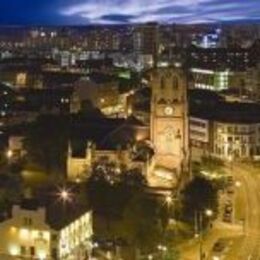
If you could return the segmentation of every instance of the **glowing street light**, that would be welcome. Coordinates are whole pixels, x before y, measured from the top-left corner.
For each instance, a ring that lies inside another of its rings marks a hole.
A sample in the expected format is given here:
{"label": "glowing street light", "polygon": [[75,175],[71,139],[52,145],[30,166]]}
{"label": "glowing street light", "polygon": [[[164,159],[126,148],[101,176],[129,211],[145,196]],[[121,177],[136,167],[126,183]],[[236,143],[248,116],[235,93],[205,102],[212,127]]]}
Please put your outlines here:
{"label": "glowing street light", "polygon": [[64,188],[63,188],[58,192],[58,196],[61,201],[63,201],[63,203],[70,202],[72,199],[72,194],[68,189]]}
{"label": "glowing street light", "polygon": [[10,159],[13,157],[13,151],[9,149],[8,149],[6,153],[7,158]]}
{"label": "glowing street light", "polygon": [[165,202],[166,202],[168,206],[172,204],[173,200],[171,196],[169,194],[167,197],[166,195]]}
{"label": "glowing street light", "polygon": [[241,188],[242,183],[240,181],[236,181],[235,184],[235,186],[239,188],[240,186]]}
{"label": "glowing street light", "polygon": [[203,258],[203,247],[202,232],[202,228],[203,216],[208,218],[212,217],[214,213],[212,209],[206,209],[203,211],[195,211],[194,218],[195,216],[195,238],[199,238],[199,259],[202,260]]}
{"label": "glowing street light", "polygon": [[211,217],[213,215],[213,211],[211,209],[207,209],[205,210],[205,214],[207,217]]}

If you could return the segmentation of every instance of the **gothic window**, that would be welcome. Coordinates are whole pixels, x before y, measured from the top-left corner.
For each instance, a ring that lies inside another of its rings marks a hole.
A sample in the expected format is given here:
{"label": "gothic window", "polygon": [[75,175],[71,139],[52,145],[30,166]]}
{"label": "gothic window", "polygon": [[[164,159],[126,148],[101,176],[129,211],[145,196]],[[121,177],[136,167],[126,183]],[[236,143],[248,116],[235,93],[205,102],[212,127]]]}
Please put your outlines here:
{"label": "gothic window", "polygon": [[176,76],[173,77],[172,85],[173,89],[176,89],[174,90],[178,89],[179,82],[178,81],[178,77]]}
{"label": "gothic window", "polygon": [[165,89],[165,80],[163,76],[161,79],[161,89]]}

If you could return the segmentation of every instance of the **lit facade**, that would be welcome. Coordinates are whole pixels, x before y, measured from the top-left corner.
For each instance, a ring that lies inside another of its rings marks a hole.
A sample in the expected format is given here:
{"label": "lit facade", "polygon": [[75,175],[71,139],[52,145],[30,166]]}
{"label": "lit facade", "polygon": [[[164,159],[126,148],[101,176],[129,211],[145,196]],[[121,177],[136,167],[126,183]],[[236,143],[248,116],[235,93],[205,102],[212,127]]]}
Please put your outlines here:
{"label": "lit facade", "polygon": [[249,68],[246,73],[246,89],[249,94],[250,99],[252,100],[259,101],[260,99],[260,63],[254,68]]}
{"label": "lit facade", "polygon": [[189,120],[189,134],[191,149],[191,156],[193,160],[200,160],[201,157],[207,155],[209,151],[210,147],[210,142],[211,138],[210,133],[210,124],[209,120],[194,117],[190,117]]}
{"label": "lit facade", "polygon": [[146,164],[133,161],[132,158],[132,151],[130,147],[127,149],[112,149],[108,150],[96,149],[94,144],[88,143],[85,152],[85,156],[80,157],[78,156],[74,156],[69,145],[69,152],[67,160],[67,176],[70,181],[75,182],[79,182],[86,179],[90,176],[92,168],[95,162],[100,162],[104,160],[115,163],[116,165],[121,166],[123,165],[130,169],[133,168],[139,168],[144,175],[146,175]]}
{"label": "lit facade", "polygon": [[86,257],[90,256],[92,248],[92,244],[91,240],[93,235],[92,222],[92,214],[90,211],[85,213],[75,220],[63,228],[59,231],[58,254],[60,260],[73,260],[75,259],[80,260],[87,259]]}
{"label": "lit facade", "polygon": [[12,259],[21,259],[21,257],[25,259],[38,259],[42,260],[47,259],[51,259],[52,250],[51,239],[51,230],[50,225],[46,224],[45,215],[45,208],[40,208],[36,210],[27,210],[23,209],[18,206],[13,206],[12,213],[12,217],[1,223],[0,224],[0,234],[1,238],[0,249],[0,259],[8,259],[12,256]]}
{"label": "lit facade", "polygon": [[195,69],[195,68],[191,70],[194,80],[194,87],[197,88],[212,90],[219,91],[226,89],[228,89],[230,85],[230,78],[232,74],[233,73],[227,70],[223,71],[217,71],[201,69]]}
{"label": "lit facade", "polygon": [[260,123],[240,124],[242,123],[232,123],[214,122],[213,127],[214,131],[213,146],[213,154],[221,158],[230,160],[235,159],[247,159],[245,158],[260,159]]}
{"label": "lit facade", "polygon": [[214,156],[224,160],[241,160],[245,159],[260,160],[260,123],[250,123],[228,122],[220,121],[212,119],[211,120],[199,118],[191,117],[190,120],[190,139],[192,151],[191,154],[193,160],[200,160],[202,156]]}
{"label": "lit facade", "polygon": [[130,93],[119,93],[119,83],[115,81],[99,82],[88,80],[81,80],[76,84],[74,93],[73,93],[71,101],[71,105],[70,105],[72,113],[76,113],[83,109],[86,102],[91,102],[92,105],[102,111],[102,113],[109,117],[119,116],[122,117],[127,117],[127,99]]}
{"label": "lit facade", "polygon": [[161,179],[165,179],[173,181],[177,177],[187,168],[188,148],[188,139],[187,92],[187,80],[184,72],[179,69],[160,69],[152,72],[151,85],[152,91],[151,114],[151,123],[150,127],[151,131],[151,140],[154,146],[155,152],[154,162],[155,168],[162,168],[167,169],[169,173],[154,170],[153,174],[157,176]]}

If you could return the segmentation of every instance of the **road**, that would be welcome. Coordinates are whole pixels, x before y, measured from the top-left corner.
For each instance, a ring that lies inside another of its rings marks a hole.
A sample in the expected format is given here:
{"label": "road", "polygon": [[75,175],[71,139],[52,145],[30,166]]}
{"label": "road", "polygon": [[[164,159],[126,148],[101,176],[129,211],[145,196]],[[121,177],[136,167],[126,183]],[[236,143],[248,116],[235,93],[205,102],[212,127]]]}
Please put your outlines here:
{"label": "road", "polygon": [[[223,222],[221,225],[221,219],[215,223],[215,227],[204,239],[204,248],[205,252],[209,252],[215,242],[222,237],[229,237],[232,241],[228,251],[225,255],[225,260],[260,260],[260,168],[254,168],[251,164],[233,163],[231,165],[227,165],[226,170],[235,177],[235,181],[240,181],[240,187],[235,187],[235,206],[234,222],[225,226]],[[189,246],[188,244],[183,248],[181,248],[182,255],[182,259],[189,260],[199,259],[198,252],[198,243],[196,247],[192,242]],[[241,219],[245,220],[242,223]]]}
{"label": "road", "polygon": [[243,199],[238,207],[244,208],[244,236],[240,239],[235,242],[232,247],[229,254],[225,259],[234,260],[260,260],[260,176],[259,169],[255,169],[250,164],[234,163],[231,168],[232,173],[236,180],[240,181],[242,185],[236,189],[241,189],[236,192],[243,193]]}

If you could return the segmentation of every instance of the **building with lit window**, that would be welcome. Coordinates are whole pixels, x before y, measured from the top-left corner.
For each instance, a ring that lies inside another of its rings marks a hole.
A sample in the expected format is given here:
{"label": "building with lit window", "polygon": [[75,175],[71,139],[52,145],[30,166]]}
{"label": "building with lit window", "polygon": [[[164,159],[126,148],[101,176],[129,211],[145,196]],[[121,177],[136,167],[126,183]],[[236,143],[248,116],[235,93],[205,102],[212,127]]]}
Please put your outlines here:
{"label": "building with lit window", "polygon": [[133,117],[129,117],[128,119],[111,119],[107,118],[93,119],[86,122],[82,122],[78,121],[75,128],[72,132],[69,145],[68,145],[67,168],[67,178],[73,182],[79,182],[89,177],[91,173],[92,167],[95,163],[107,161],[115,164],[117,168],[125,167],[129,169],[138,168],[146,175],[146,166],[144,162],[135,161],[133,158],[133,145],[135,144],[149,139],[149,127]]}
{"label": "building with lit window", "polygon": [[218,102],[213,106],[205,104],[200,106],[196,109],[192,109],[190,112],[192,116],[190,119],[190,136],[193,154],[192,155],[193,159],[203,156],[211,155],[226,160],[260,160],[260,106],[256,103],[222,102]]}
{"label": "building with lit window", "polygon": [[212,90],[216,91],[220,91],[230,89],[239,89],[239,90],[245,87],[246,78],[246,74],[245,72],[235,71],[230,71],[229,69],[219,70],[211,70],[205,69],[193,68],[192,67],[191,72],[194,82],[194,86],[195,88]]}
{"label": "building with lit window", "polygon": [[30,204],[21,206],[15,205],[12,209],[12,213],[10,218],[0,223],[0,234],[1,238],[0,249],[0,258],[4,260],[5,259],[41,259],[39,260],[47,259],[51,259],[52,255],[51,227],[47,224],[46,219],[46,212],[44,208],[33,208],[31,202]]}
{"label": "building with lit window", "polygon": [[141,52],[147,54],[154,54],[157,52],[158,44],[158,24],[156,23],[147,23],[145,24],[136,26],[134,30],[133,36],[134,46],[134,50],[138,52]]}
{"label": "building with lit window", "polygon": [[72,95],[70,108],[72,113],[76,113],[82,110],[85,110],[92,106],[98,109],[105,115],[108,117],[127,117],[129,113],[128,104],[128,97],[133,94],[132,90],[131,85],[129,85],[130,80],[123,80],[113,76],[104,74],[96,73],[92,73],[89,77],[79,80],[75,85],[74,91]]}
{"label": "building with lit window", "polygon": [[[86,257],[91,255],[92,249],[92,239],[93,233],[92,216],[92,212],[83,207],[65,212],[64,205],[51,204],[46,207],[38,207],[37,202],[32,199],[26,199],[19,205],[14,205],[10,217],[0,223],[0,234],[1,238],[0,251],[0,260],[23,259],[52,260],[75,260],[86,259]],[[59,208],[61,206],[64,208]]]}
{"label": "building with lit window", "polygon": [[244,122],[238,120],[237,122],[224,122],[222,121],[214,122],[213,126],[214,130],[213,145],[213,154],[218,157],[225,159],[231,160],[238,159],[260,159],[260,122],[259,118],[256,122],[252,121]]}
{"label": "building with lit window", "polygon": [[243,71],[247,68],[255,65],[257,61],[258,57],[252,54],[252,49],[248,48],[241,48],[237,47],[229,48],[200,48],[192,46],[186,50],[186,55],[187,61],[190,67],[196,68],[211,69],[215,70],[217,68],[222,68],[220,67],[228,68],[233,71]]}
{"label": "building with lit window", "polygon": [[194,160],[195,160],[204,156],[207,156],[210,148],[210,121],[206,119],[193,117],[189,117],[189,134],[191,150],[191,155],[192,155]]}
{"label": "building with lit window", "polygon": [[58,248],[58,259],[64,260],[85,259],[91,255],[92,247],[92,238],[93,234],[92,223],[92,214],[89,210],[89,212],[84,213],[64,227],[59,231]]}

